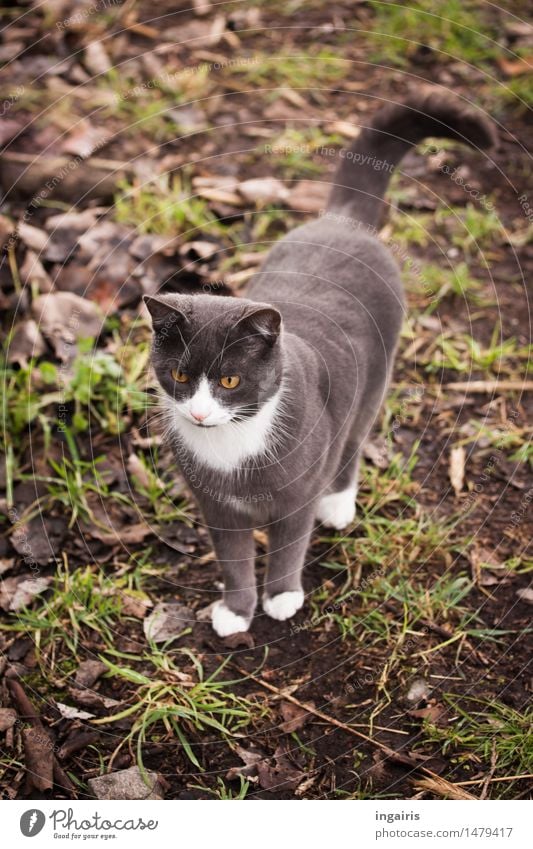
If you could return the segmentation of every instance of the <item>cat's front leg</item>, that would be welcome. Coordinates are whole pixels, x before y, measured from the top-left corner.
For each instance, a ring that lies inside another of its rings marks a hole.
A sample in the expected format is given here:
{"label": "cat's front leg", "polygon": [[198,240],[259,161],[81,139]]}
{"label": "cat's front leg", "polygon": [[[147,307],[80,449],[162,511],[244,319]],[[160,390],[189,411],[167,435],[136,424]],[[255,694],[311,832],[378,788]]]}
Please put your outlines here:
{"label": "cat's front leg", "polygon": [[262,603],[265,613],[274,619],[281,620],[289,619],[303,606],[304,598],[302,583],[302,575],[305,557],[314,523],[314,505],[309,505],[269,525],[269,551],[267,575]]}
{"label": "cat's front leg", "polygon": [[212,612],[212,625],[217,634],[222,637],[239,632],[247,631],[253,617],[257,601],[257,595],[254,564],[255,548],[252,530],[234,529],[210,527],[210,532],[217,558],[223,574],[224,586],[223,598],[214,605]]}

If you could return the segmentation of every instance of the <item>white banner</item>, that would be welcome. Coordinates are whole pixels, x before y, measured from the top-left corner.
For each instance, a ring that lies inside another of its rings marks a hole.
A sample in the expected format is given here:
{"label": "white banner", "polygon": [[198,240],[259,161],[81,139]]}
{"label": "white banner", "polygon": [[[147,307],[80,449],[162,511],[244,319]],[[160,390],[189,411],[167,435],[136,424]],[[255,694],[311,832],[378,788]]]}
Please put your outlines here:
{"label": "white banner", "polygon": [[417,849],[446,846],[452,848],[484,846],[523,849],[532,845],[531,832],[532,803],[525,801],[300,801],[271,800],[267,810],[245,802],[236,807],[227,805],[213,808],[217,801],[84,801],[50,802],[4,801],[1,808],[2,846],[41,849],[67,844],[126,847],[201,847],[214,846],[218,849],[233,849],[241,843],[249,849],[291,849],[291,845],[308,849],[325,849],[329,846],[341,846],[345,849],[365,849],[369,846]]}

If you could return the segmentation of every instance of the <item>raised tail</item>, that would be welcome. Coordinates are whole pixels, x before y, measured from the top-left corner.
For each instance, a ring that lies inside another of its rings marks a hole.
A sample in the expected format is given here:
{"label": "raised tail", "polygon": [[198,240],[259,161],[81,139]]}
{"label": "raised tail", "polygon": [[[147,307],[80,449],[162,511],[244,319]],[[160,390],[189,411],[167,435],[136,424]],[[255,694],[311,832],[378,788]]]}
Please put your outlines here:
{"label": "raised tail", "polygon": [[386,105],[375,114],[370,125],[363,129],[349,150],[345,150],[342,162],[336,174],[328,205],[329,211],[348,215],[369,226],[376,226],[380,223],[384,202],[384,195],[393,171],[410,148],[429,136],[455,139],[477,149],[486,149],[496,145],[497,139],[495,127],[491,120],[453,95],[439,88],[424,86],[401,103]]}

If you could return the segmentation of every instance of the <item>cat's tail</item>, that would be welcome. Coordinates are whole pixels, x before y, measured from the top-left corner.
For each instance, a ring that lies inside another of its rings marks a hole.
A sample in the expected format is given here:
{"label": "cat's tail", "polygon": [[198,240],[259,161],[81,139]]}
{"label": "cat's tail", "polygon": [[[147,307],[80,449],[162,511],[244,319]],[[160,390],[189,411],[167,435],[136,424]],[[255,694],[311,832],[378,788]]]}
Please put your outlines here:
{"label": "cat's tail", "polygon": [[437,87],[423,86],[401,103],[388,104],[375,114],[369,126],[363,129],[350,148],[340,152],[342,162],[336,174],[328,205],[328,211],[342,213],[370,226],[375,226],[380,223],[384,202],[384,195],[393,171],[410,148],[430,136],[458,140],[476,149],[483,149],[495,146],[497,141],[495,126],[489,118],[472,108],[457,97]]}

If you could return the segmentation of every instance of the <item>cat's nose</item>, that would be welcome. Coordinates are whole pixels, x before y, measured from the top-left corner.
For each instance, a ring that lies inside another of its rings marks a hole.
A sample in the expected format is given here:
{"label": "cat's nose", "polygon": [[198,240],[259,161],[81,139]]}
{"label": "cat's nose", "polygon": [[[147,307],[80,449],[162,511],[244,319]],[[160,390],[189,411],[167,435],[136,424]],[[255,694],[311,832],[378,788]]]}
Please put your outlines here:
{"label": "cat's nose", "polygon": [[208,414],[203,412],[195,411],[191,410],[191,414],[195,420],[201,422],[206,418]]}

